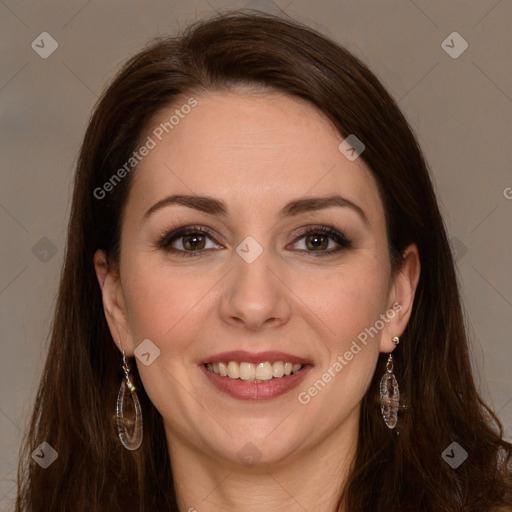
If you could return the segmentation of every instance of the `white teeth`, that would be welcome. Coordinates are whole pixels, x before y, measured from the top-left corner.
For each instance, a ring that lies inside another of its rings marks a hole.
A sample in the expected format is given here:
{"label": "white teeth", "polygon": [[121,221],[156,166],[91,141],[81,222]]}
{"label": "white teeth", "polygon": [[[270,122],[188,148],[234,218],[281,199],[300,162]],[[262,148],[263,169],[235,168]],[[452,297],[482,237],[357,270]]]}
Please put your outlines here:
{"label": "white teeth", "polygon": [[240,373],[239,364],[231,360],[228,364],[227,369],[227,373],[229,378],[235,379],[240,377]]}
{"label": "white teeth", "polygon": [[255,369],[254,364],[245,362],[240,363],[240,379],[247,381],[251,381],[254,380],[255,376]]}
{"label": "white teeth", "polygon": [[257,365],[255,372],[255,378],[259,380],[270,380],[273,376],[273,368],[270,362],[262,362]]}
{"label": "white teeth", "polygon": [[206,363],[207,369],[221,376],[233,379],[240,379],[249,382],[268,382],[274,378],[278,378],[292,374],[298,373],[303,368],[303,364],[279,361],[272,363],[267,361],[256,364],[252,363],[244,362],[228,361],[230,362]]}
{"label": "white teeth", "polygon": [[278,361],[273,363],[272,368],[272,376],[278,378],[284,376],[284,364],[282,361]]}
{"label": "white teeth", "polygon": [[292,367],[292,372],[293,374],[298,373],[299,370],[300,372],[301,366],[300,364],[293,364]]}
{"label": "white teeth", "polygon": [[222,376],[227,376],[227,365],[223,362],[219,362],[219,374]]}

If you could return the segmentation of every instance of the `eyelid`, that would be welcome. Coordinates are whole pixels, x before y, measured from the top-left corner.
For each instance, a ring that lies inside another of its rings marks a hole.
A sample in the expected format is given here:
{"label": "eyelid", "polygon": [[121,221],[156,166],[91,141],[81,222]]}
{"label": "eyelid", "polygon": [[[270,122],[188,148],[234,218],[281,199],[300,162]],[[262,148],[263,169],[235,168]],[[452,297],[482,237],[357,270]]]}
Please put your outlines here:
{"label": "eyelid", "polygon": [[[217,244],[219,244],[219,236],[210,229],[205,226],[199,225],[189,225],[181,227],[166,229],[162,231],[158,239],[157,246],[162,249],[166,249],[174,239],[178,239],[188,234],[197,232],[206,234]],[[193,252],[192,250],[187,252]]]}
{"label": "eyelid", "polygon": [[[202,249],[195,251],[187,251],[170,247],[171,242],[193,233],[202,233],[209,237],[216,245],[222,245],[219,240],[220,236],[215,233],[208,227],[201,225],[189,225],[176,228],[170,228],[163,230],[155,245],[157,248],[162,249],[174,254],[179,253],[183,256],[199,256],[213,249]],[[294,238],[291,244],[295,244],[301,239],[310,234],[321,233],[326,235],[337,243],[339,247],[333,250],[325,251],[318,251],[296,250],[299,253],[304,253],[305,257],[316,253],[319,257],[339,253],[342,249],[352,248],[352,241],[341,232],[332,226],[322,224],[312,225],[310,224],[300,228],[294,234]]]}
{"label": "eyelid", "polygon": [[344,250],[353,248],[352,240],[350,239],[342,232],[330,225],[319,224],[317,225],[309,225],[303,228],[300,228],[298,232],[296,232],[292,245],[296,243],[307,235],[320,233],[325,235],[336,243],[339,247],[326,251],[318,251],[298,250],[296,251],[304,257],[309,258],[327,257],[333,255],[337,255]]}
{"label": "eyelid", "polygon": [[321,233],[331,234],[333,237],[337,237],[347,244],[351,244],[351,240],[348,239],[345,234],[334,227],[330,225],[322,224],[316,225],[307,225],[306,227],[300,228],[295,234],[295,240],[302,237],[307,234],[312,233],[320,232]]}

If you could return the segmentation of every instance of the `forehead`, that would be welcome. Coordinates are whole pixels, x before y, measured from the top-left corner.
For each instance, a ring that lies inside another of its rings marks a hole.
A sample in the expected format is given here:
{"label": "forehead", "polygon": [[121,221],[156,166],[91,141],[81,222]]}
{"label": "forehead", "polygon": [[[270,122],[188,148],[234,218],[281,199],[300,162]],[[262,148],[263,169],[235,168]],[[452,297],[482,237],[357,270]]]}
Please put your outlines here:
{"label": "forehead", "polygon": [[305,196],[339,193],[364,207],[370,217],[384,216],[377,186],[371,173],[360,157],[351,162],[337,149],[343,138],[328,119],[316,108],[302,99],[277,93],[238,91],[211,92],[192,96],[196,103],[192,109],[182,107],[192,104],[187,96],[157,113],[142,139],[152,138],[154,146],[137,166],[132,187],[131,200],[142,200],[147,206],[171,193],[199,193],[221,198],[235,208],[260,210],[264,207],[279,209],[287,200]]}

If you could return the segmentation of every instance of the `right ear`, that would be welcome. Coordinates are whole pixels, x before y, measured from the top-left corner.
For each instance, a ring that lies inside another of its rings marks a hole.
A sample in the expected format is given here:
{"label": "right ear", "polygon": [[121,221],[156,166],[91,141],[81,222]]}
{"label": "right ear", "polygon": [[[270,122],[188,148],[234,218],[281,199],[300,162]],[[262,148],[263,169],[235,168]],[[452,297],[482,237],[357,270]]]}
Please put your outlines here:
{"label": "right ear", "polygon": [[95,253],[93,260],[96,274],[102,294],[103,308],[110,332],[115,343],[120,351],[124,348],[127,357],[133,357],[134,346],[127,317],[124,298],[119,273],[113,269],[109,267],[105,252],[99,248]]}

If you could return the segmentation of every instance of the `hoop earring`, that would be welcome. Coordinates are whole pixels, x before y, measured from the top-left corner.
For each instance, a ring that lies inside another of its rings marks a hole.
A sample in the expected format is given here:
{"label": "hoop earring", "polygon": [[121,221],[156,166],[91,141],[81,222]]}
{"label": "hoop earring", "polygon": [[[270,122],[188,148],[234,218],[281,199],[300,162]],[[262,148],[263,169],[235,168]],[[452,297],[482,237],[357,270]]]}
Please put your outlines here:
{"label": "hoop earring", "polygon": [[[390,429],[394,429],[397,423],[397,416],[399,405],[400,394],[397,380],[393,372],[393,358],[390,353],[386,365],[386,372],[382,377],[380,383],[380,407],[382,416],[386,426]],[[391,339],[397,346],[399,343],[399,338],[395,336]]]}
{"label": "hoop earring", "polygon": [[[142,442],[143,433],[142,414],[140,405],[134,384],[133,384],[128,363],[125,354],[124,350],[122,350],[123,363],[122,365],[125,375],[121,383],[117,399],[116,407],[117,425],[117,429],[120,440],[124,447],[130,451],[137,450],[140,446]],[[129,404],[131,398],[132,408],[134,412],[134,419],[132,412],[130,419],[126,414],[126,406]],[[127,387],[129,391],[127,394]]]}

